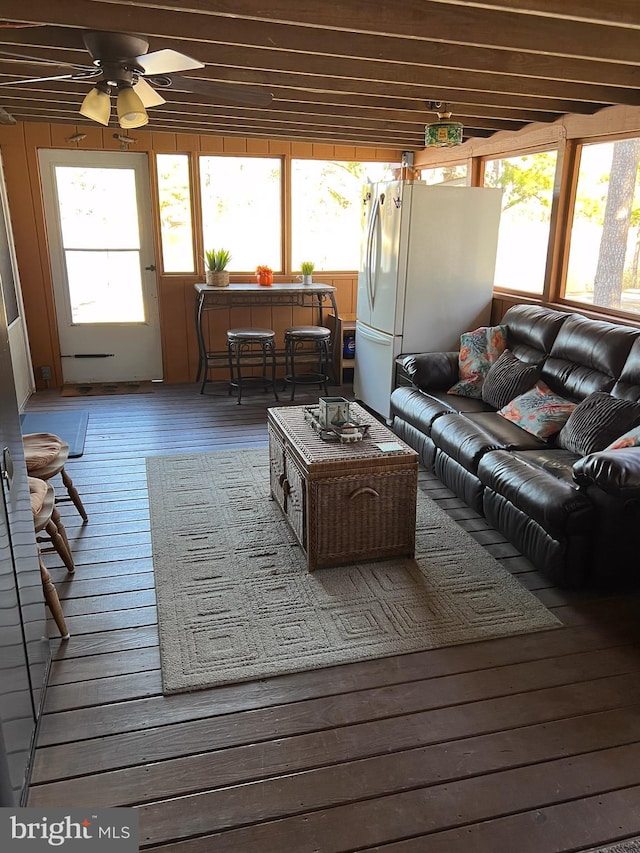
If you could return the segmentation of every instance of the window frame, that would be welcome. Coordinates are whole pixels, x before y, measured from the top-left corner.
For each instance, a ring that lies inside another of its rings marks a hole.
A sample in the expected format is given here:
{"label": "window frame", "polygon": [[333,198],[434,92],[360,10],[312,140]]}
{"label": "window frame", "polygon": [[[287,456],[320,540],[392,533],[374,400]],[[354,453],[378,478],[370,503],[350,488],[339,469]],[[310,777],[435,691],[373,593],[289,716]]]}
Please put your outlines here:
{"label": "window frame", "polygon": [[575,214],[582,149],[586,146],[605,144],[611,144],[628,139],[640,139],[640,128],[639,130],[611,135],[602,134],[586,137],[580,137],[567,142],[567,153],[570,164],[567,180],[564,185],[564,201],[565,211],[562,220],[562,244],[559,262],[559,269],[553,301],[560,306],[588,314],[601,316],[611,320],[619,319],[626,322],[640,323],[640,313],[625,311],[620,308],[611,308],[567,298],[565,294],[568,274],[572,232]]}
{"label": "window frame", "polygon": [[475,186],[484,187],[486,166],[488,162],[496,160],[507,160],[536,154],[556,152],[556,160],[549,217],[549,230],[541,291],[532,292],[511,287],[498,286],[494,281],[493,292],[502,295],[512,295],[520,299],[524,298],[535,301],[549,301],[551,292],[557,247],[558,207],[564,161],[562,147],[557,143],[497,152],[480,156],[477,160],[477,168],[472,171],[476,181]]}

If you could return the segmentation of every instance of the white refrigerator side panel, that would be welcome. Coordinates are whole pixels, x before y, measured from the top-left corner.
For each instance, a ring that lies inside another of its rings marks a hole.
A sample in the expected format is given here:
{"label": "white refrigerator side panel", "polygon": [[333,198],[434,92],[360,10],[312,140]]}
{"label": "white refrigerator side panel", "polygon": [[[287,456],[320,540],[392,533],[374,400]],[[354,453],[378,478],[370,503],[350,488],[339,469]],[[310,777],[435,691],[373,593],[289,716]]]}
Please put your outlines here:
{"label": "white refrigerator side panel", "polygon": [[357,321],[356,326],[357,355],[354,373],[354,396],[361,402],[388,420],[390,416],[390,396],[393,389],[395,377],[395,360],[401,351],[402,338],[382,333]]}
{"label": "white refrigerator side panel", "polygon": [[407,283],[404,307],[403,352],[453,350],[458,348],[460,333],[489,323],[496,260],[498,227],[501,209],[502,190],[483,188],[457,188],[420,185],[414,187],[409,236],[411,248],[407,269]]}

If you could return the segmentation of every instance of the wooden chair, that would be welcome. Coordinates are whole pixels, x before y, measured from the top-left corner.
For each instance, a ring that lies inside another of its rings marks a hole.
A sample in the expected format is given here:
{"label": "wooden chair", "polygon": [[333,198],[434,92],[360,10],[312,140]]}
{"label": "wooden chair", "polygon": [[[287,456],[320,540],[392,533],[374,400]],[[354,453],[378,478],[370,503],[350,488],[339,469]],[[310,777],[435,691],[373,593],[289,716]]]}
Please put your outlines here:
{"label": "wooden chair", "polygon": [[69,498],[74,504],[84,522],[88,522],[88,516],[76,488],[64,467],[67,461],[69,452],[69,445],[57,436],[49,433],[32,433],[23,436],[23,442],[27,472],[29,476],[46,481],[60,473]]}
{"label": "wooden chair", "polygon": [[[36,535],[44,530],[49,536],[54,547],[70,573],[75,572],[75,567],[64,527],[55,506],[55,493],[52,485],[40,479],[28,477],[31,505]],[[70,635],[66,623],[57,592],[49,573],[43,562],[39,540],[37,542],[37,548],[39,565],[45,600],[63,639],[68,639]]]}

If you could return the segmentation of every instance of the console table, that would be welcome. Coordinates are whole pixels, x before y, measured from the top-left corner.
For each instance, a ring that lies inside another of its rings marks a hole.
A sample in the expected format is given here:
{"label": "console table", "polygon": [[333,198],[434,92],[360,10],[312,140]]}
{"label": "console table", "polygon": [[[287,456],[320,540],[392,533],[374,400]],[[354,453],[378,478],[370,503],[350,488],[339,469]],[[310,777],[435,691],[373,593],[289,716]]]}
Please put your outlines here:
{"label": "console table", "polygon": [[305,285],[299,283],[279,283],[268,286],[261,286],[256,283],[232,283],[226,287],[214,287],[199,283],[194,285],[196,291],[195,310],[195,321],[199,355],[199,359],[196,382],[206,373],[210,360],[227,360],[226,352],[210,352],[207,347],[203,332],[202,319],[205,311],[243,306],[274,306],[315,307],[319,309],[319,325],[323,325],[323,305],[328,302],[334,314],[338,316],[335,294],[336,288],[331,285],[320,283]]}
{"label": "console table", "polygon": [[350,444],[323,441],[305,419],[305,406],[274,407],[268,409],[268,423],[271,494],[281,509],[305,554],[309,571],[326,566],[342,565],[359,560],[381,559],[399,555],[414,556],[415,542],[418,454],[356,403],[350,403],[350,412],[361,422],[370,424],[365,440]]}

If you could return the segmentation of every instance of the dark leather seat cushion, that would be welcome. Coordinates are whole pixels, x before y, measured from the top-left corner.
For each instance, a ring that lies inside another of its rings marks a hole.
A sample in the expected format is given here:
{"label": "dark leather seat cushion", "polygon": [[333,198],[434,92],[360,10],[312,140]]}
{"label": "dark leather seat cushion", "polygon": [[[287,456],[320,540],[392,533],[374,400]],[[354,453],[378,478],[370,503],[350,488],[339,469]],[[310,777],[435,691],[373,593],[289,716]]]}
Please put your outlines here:
{"label": "dark leather seat cushion", "polygon": [[548,472],[535,465],[529,464],[519,455],[503,450],[486,453],[478,464],[477,475],[483,484],[506,499],[523,513],[533,519],[551,535],[559,539],[578,534],[589,534],[595,519],[595,507],[586,495],[575,486],[562,479],[550,476]]}

